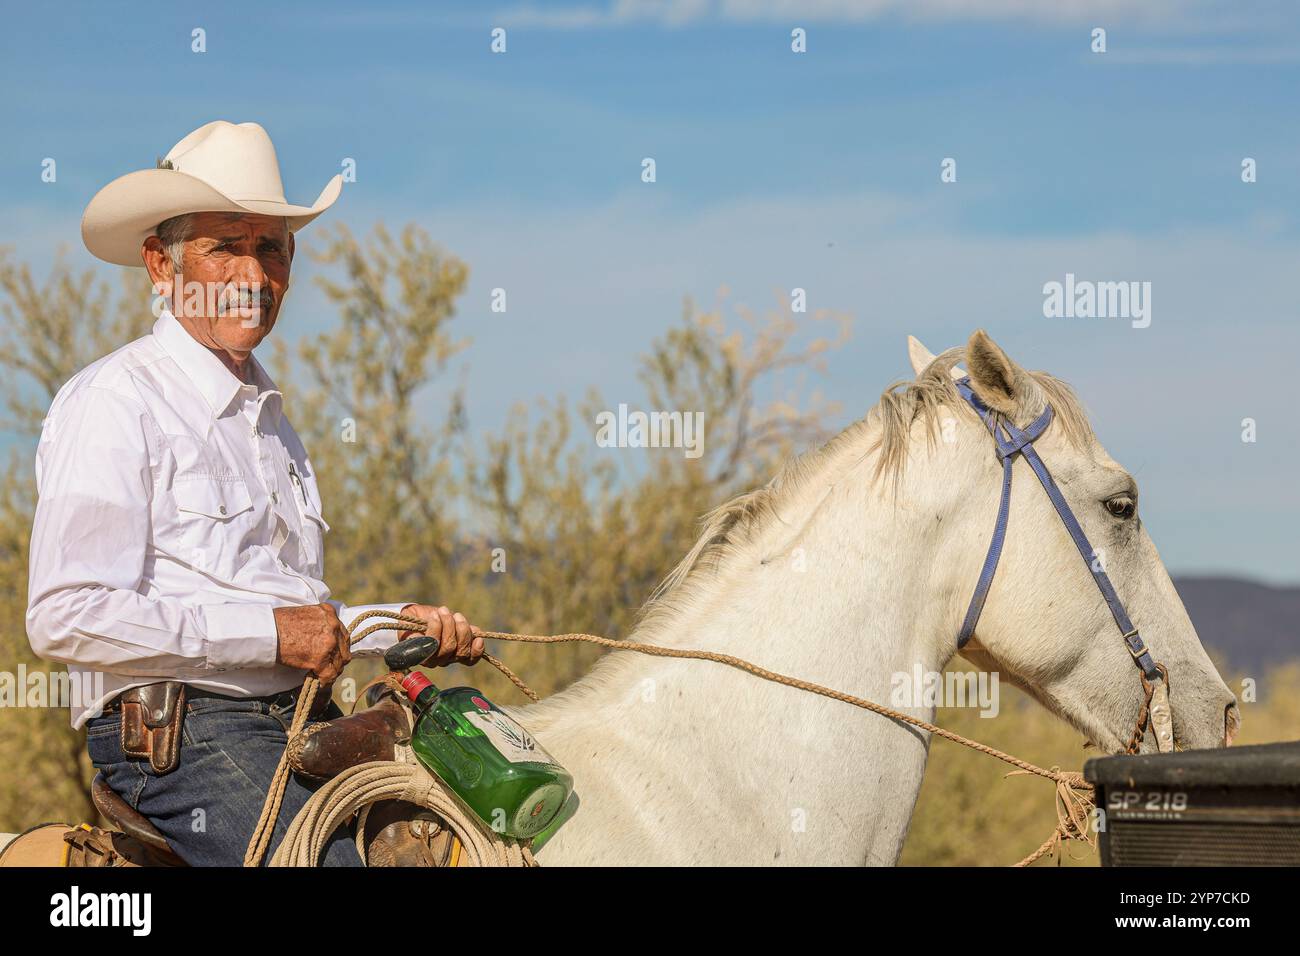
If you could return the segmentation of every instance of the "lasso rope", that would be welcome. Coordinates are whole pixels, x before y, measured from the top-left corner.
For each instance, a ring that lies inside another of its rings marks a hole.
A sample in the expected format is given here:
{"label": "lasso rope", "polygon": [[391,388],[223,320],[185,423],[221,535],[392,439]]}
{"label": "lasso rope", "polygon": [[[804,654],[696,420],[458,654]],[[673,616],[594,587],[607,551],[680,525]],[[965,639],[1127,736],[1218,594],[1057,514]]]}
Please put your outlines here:
{"label": "lasso rope", "polygon": [[527,845],[495,833],[464,808],[439,780],[418,764],[392,761],[374,761],[351,767],[333,778],[316,792],[296,817],[270,862],[270,866],[316,866],[325,848],[325,843],[339,826],[360,812],[356,841],[359,854],[366,860],[364,819],[373,804],[380,801],[397,800],[429,809],[440,816],[462,845],[458,866],[535,866],[535,862]]}
{"label": "lasso rope", "polygon": [[[272,838],[290,774],[289,750],[287,746],[274,774],[262,812],[254,829],[244,860],[244,867],[256,867],[260,865]],[[372,610],[360,614],[351,622],[349,644],[354,645],[375,631],[392,629],[392,623],[407,624],[420,631],[427,627],[426,622],[415,617],[382,610]],[[290,741],[306,728],[321,682],[312,674],[305,679],[295,707],[294,715],[288,734]],[[385,620],[358,630],[360,623],[371,618],[384,618]],[[326,831],[327,838],[331,831]]]}
{"label": "lasso rope", "polygon": [[[513,865],[532,864],[525,846],[516,858],[505,844],[514,842],[485,828],[462,808],[436,778],[426,772],[422,781],[409,766],[381,761],[348,769],[320,789],[297,816],[271,865],[315,865],[324,842],[349,815],[381,799],[406,800],[407,787],[416,786],[410,801],[443,815],[449,824],[469,850],[475,828],[493,847],[475,843],[475,861],[521,860]],[[996,758],[1017,768],[1010,775],[1032,774],[1052,780],[1056,785],[1057,826],[1047,840],[1015,866],[1025,867],[1045,855],[1059,852],[1065,840],[1078,840],[1093,846],[1088,819],[1093,809],[1092,788],[1079,773],[1041,767],[931,723],[865,699],[816,684],[774,672],[734,656],[708,651],[664,647],[585,634],[535,635],[480,630],[483,639],[536,644],[583,643],[659,657],[711,661],[739,669],[759,678],[846,703],[906,724]],[[259,866],[273,832],[290,771],[287,750],[280,762],[244,861],[246,866]],[[376,609],[359,615],[352,623],[352,645],[378,630],[391,629],[394,621],[420,631],[428,627],[424,619]],[[305,728],[320,683],[310,675],[304,682],[289,733],[290,740]],[[519,690],[536,703],[541,698],[498,658],[486,653],[483,658],[503,673]],[[357,631],[362,620],[383,616],[384,621]],[[1140,743],[1145,721],[1140,717],[1134,738]],[[1146,695],[1149,706],[1151,691],[1148,685]]]}

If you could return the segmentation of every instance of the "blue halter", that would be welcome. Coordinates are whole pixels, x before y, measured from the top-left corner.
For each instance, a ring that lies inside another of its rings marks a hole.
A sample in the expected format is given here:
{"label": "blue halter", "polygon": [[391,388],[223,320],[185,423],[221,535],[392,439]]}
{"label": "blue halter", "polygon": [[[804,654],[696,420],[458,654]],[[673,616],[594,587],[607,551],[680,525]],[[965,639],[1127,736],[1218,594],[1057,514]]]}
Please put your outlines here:
{"label": "blue halter", "polygon": [[969,376],[954,382],[958,391],[980,416],[995,439],[998,455],[1003,467],[1002,493],[992,541],[957,640],[957,647],[963,647],[973,634],[995,574],[1007,531],[1014,459],[1017,454],[1022,455],[1037,476],[1075,544],[1108,606],[1134,660],[1149,681],[1163,680],[1161,672],[1127,613],[1104,570],[1094,567],[1094,552],[1083,530],[1045,465],[1034,448],[1033,441],[1040,437],[1052,421],[1053,411],[1049,404],[1039,417],[1022,430],[1005,419],[999,420],[971,389]]}

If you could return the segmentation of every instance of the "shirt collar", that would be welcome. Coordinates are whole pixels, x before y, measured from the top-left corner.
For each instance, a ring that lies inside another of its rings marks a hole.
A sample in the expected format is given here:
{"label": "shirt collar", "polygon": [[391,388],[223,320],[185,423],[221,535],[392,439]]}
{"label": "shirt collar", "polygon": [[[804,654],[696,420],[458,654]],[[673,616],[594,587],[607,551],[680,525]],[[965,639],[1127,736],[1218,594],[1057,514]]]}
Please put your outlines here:
{"label": "shirt collar", "polygon": [[257,391],[259,405],[264,405],[278,420],[281,404],[281,393],[265,370],[253,355],[249,357],[251,383],[244,383],[226,367],[214,354],[192,337],[169,310],[164,309],[154,325],[153,334],[165,351],[194,385],[208,405],[214,419],[221,417],[241,390],[251,384]]}

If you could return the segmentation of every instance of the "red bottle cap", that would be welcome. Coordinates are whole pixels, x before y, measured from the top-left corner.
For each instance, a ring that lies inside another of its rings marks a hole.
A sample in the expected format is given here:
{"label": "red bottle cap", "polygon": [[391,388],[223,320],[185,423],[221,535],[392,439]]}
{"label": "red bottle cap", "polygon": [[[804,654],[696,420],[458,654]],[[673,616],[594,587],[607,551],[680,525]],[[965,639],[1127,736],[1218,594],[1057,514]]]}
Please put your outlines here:
{"label": "red bottle cap", "polygon": [[422,692],[427,688],[433,685],[432,681],[422,673],[417,671],[412,671],[401,681],[401,685],[404,690],[412,701],[415,701]]}

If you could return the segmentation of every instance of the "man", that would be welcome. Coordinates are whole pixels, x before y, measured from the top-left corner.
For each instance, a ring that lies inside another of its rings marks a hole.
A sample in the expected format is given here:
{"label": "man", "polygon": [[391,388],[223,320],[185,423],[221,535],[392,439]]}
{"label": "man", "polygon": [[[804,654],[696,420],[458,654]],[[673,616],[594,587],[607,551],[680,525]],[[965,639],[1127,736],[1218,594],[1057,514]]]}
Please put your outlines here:
{"label": "man", "polygon": [[[377,653],[411,632],[383,631],[349,650],[346,626],[366,608],[333,601],[323,578],[324,520],[312,463],[282,410],[282,396],[252,353],[274,328],[289,282],[297,232],[332,205],[342,189],[336,174],[311,208],[285,202],[274,146],[261,126],[217,121],[182,139],[157,166],[118,178],[98,193],[86,208],[81,233],[90,252],[112,264],[146,267],[157,294],[169,301],[150,334],[87,366],[60,390],[44,423],[36,464],[39,498],[32,535],[27,628],[34,651],[103,687],[96,699],[73,711],[73,726],[87,726],[89,754],[111,788],[147,817],[190,865],[239,865],[287,740],[299,688],[308,672],[329,685],[355,653]],[[443,607],[404,603],[375,606],[416,615],[443,644],[432,664],[474,663],[483,653],[483,639],[462,615]],[[293,778],[285,796],[271,851],[312,791]],[[356,849],[341,828],[324,857],[325,865],[361,865]]]}

